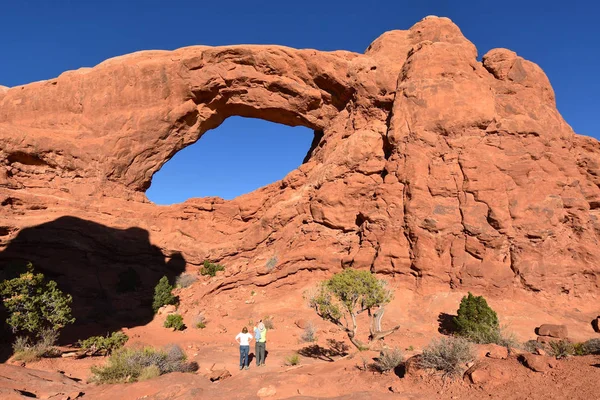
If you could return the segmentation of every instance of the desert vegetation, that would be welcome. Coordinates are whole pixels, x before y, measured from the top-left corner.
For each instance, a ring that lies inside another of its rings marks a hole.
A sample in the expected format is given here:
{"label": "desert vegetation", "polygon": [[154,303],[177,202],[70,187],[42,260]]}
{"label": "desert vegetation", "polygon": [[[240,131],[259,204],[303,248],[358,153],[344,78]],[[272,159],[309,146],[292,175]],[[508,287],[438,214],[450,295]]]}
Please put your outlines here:
{"label": "desert vegetation", "polygon": [[488,304],[483,296],[475,296],[469,292],[468,295],[462,298],[457,314],[453,321],[456,328],[456,334],[465,338],[470,341],[480,344],[485,344],[492,343],[508,347],[516,347],[517,343],[515,338],[500,327],[498,318],[496,313]]}
{"label": "desert vegetation", "polygon": [[54,347],[59,336],[59,331],[65,326],[75,321],[71,314],[72,297],[59,289],[56,282],[51,280],[47,281],[42,273],[35,273],[33,266],[29,262],[24,272],[20,273],[17,277],[0,282],[0,294],[4,306],[9,315],[6,321],[13,333],[18,334],[13,346],[15,358],[24,361],[32,361],[43,357],[56,356],[56,351]]}
{"label": "desert vegetation", "polygon": [[124,344],[128,341],[129,337],[125,334],[121,332],[114,332],[105,336],[92,336],[87,339],[78,341],[78,343],[82,350],[85,350],[90,356],[99,355],[109,355],[124,346]]}
{"label": "desert vegetation", "polygon": [[96,366],[92,367],[92,382],[101,383],[112,383],[133,382],[152,378],[161,375],[173,372],[194,372],[199,368],[196,362],[186,362],[187,358],[181,347],[174,345],[169,345],[163,349],[159,349],[151,347],[135,348],[123,348],[116,351],[109,358],[106,366],[100,367]]}
{"label": "desert vegetation", "polygon": [[153,303],[152,305],[154,312],[157,312],[160,307],[167,305],[176,305],[179,303],[179,299],[172,293],[173,287],[166,276],[163,276],[159,281],[155,288],[154,293]]}
{"label": "desert vegetation", "polygon": [[[392,300],[392,292],[386,288],[385,281],[377,279],[372,272],[347,269],[336,274],[330,279],[322,282],[312,291],[304,294],[310,307],[314,309],[319,317],[334,324],[344,330],[352,344],[359,349],[368,349],[372,343],[396,331],[400,327],[398,326],[386,331],[381,331],[381,321],[384,311],[384,306]],[[358,329],[357,316],[367,311],[370,321],[370,332],[367,344],[357,338]]]}
{"label": "desert vegetation", "polygon": [[381,352],[375,363],[375,368],[380,372],[384,373],[393,370],[403,363],[404,359],[404,355],[400,349],[396,347],[391,348],[384,348]]}
{"label": "desert vegetation", "polygon": [[183,317],[179,314],[169,314],[166,318],[164,323],[164,327],[167,328],[171,328],[176,331],[180,331],[185,329],[186,327],[183,321]]}
{"label": "desert vegetation", "polygon": [[466,368],[466,364],[476,358],[472,344],[464,338],[458,337],[444,337],[437,340],[433,340],[423,351],[420,362],[422,368],[438,371],[445,377],[455,378],[461,376]]}
{"label": "desert vegetation", "polygon": [[219,264],[213,263],[207,260],[205,260],[200,270],[200,274],[204,276],[209,276],[213,277],[216,276],[217,272],[220,271],[224,271],[225,267],[224,266]]}
{"label": "desert vegetation", "polygon": [[190,286],[199,279],[193,275],[191,274],[185,274],[185,273],[180,275],[176,278],[175,285],[176,287],[181,288],[186,288]]}

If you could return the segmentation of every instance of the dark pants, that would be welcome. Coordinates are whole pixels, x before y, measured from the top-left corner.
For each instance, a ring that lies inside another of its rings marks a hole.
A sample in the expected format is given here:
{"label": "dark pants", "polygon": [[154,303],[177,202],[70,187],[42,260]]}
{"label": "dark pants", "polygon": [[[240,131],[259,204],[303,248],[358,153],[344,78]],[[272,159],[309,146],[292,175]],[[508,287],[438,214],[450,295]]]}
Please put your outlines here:
{"label": "dark pants", "polygon": [[256,353],[257,365],[260,365],[265,363],[266,343],[267,342],[257,342],[256,345]]}
{"label": "dark pants", "polygon": [[240,346],[240,367],[244,367],[248,365],[248,358],[250,346],[248,345],[244,346]]}

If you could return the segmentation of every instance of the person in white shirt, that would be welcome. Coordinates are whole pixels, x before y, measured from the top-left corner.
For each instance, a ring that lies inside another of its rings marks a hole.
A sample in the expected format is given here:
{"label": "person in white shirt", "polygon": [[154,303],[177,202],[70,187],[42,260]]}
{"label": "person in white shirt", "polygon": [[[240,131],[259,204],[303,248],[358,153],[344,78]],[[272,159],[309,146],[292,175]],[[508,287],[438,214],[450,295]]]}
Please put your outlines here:
{"label": "person in white shirt", "polygon": [[245,326],[240,333],[235,337],[236,342],[240,345],[240,370],[245,369],[249,369],[248,357],[249,353],[250,346],[250,342],[253,338],[252,334],[248,333],[248,330]]}

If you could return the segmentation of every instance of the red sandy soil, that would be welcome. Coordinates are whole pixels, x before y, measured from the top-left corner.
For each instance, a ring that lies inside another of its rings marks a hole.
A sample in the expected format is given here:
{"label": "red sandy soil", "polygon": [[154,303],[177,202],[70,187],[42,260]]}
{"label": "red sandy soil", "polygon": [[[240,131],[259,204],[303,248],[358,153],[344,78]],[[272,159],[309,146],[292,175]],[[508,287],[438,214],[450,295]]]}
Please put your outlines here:
{"label": "red sandy soil", "polygon": [[[500,371],[501,378],[496,377],[483,384],[474,385],[461,380],[451,381],[428,375],[408,375],[401,377],[394,373],[384,374],[360,370],[359,366],[373,361],[378,351],[358,352],[350,348],[346,357],[333,357],[334,361],[308,357],[301,357],[301,366],[284,366],[285,357],[309,345],[300,341],[303,331],[293,323],[299,319],[313,322],[317,328],[318,345],[326,348],[328,339],[348,342],[344,334],[331,324],[318,319],[302,298],[303,288],[284,286],[277,288],[242,288],[218,294],[209,299],[196,299],[194,287],[203,283],[197,282],[193,287],[177,291],[182,300],[180,310],[189,328],[179,333],[163,327],[164,316],[157,316],[150,324],[126,330],[130,340],[127,345],[143,345],[161,346],[173,343],[182,346],[190,359],[198,362],[200,369],[197,374],[170,374],[150,381],[124,385],[84,386],[85,398],[97,399],[174,398],[194,398],[199,393],[215,398],[256,398],[259,389],[272,386],[276,391],[272,399],[296,397],[343,398],[367,398],[446,399],[588,399],[599,398],[600,356],[575,357],[559,361],[557,366],[546,373],[534,372],[523,366],[514,356],[506,360],[485,359],[492,369]],[[489,303],[498,313],[502,322],[521,342],[535,338],[534,328],[543,323],[565,323],[569,328],[570,336],[577,341],[598,337],[589,324],[595,309],[583,299],[572,299],[545,304],[543,299],[525,294],[520,298],[489,298]],[[406,357],[416,354],[433,338],[438,337],[438,314],[443,313],[454,314],[463,293],[454,292],[417,295],[412,291],[396,288],[395,300],[387,307],[384,324],[400,323],[403,327],[384,341],[389,346],[397,346],[404,350]],[[266,366],[258,369],[253,363],[248,371],[238,369],[239,352],[234,338],[242,327],[265,316],[273,316],[275,328],[268,333],[268,354]],[[28,368],[50,371],[63,371],[65,375],[85,381],[90,377],[90,366],[105,363],[105,357],[93,357],[79,360],[56,358],[28,364]],[[211,370],[228,369],[233,377],[212,384],[206,377]],[[192,328],[193,318],[200,310],[207,317],[206,329]],[[365,321],[360,321],[364,333]]]}

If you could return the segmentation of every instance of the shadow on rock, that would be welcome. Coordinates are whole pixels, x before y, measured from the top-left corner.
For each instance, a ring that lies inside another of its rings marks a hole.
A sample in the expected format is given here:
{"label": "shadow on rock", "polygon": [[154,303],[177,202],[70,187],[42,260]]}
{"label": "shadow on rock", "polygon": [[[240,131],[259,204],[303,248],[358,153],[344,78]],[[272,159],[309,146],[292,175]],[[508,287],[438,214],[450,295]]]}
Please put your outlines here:
{"label": "shadow on rock", "polygon": [[328,339],[327,343],[329,347],[327,348],[320,346],[317,344],[310,345],[303,348],[298,351],[298,354],[304,357],[322,360],[323,361],[331,362],[335,361],[335,357],[342,357],[348,354],[349,347],[343,342],[332,339]]}
{"label": "shadow on rock", "polygon": [[458,316],[445,313],[441,312],[438,316],[438,322],[439,326],[438,328],[438,332],[444,335],[451,335],[456,332],[456,326],[454,320],[454,318]]}
{"label": "shadow on rock", "polygon": [[[185,270],[186,261],[180,253],[166,254],[149,242],[149,232],[139,228],[117,229],[74,217],[62,217],[56,220],[21,230],[0,255],[0,279],[12,278],[22,271],[28,262],[33,263],[35,271],[43,273],[47,279],[55,280],[62,291],[73,296],[72,311],[77,322],[61,331],[61,343],[70,343],[94,335],[104,335],[124,327],[132,327],[146,324],[153,319],[152,303],[154,288],[160,278],[166,275],[171,282]],[[1,345],[0,362],[10,357],[10,347],[7,343]],[[3,334],[3,341],[8,342],[13,339]],[[6,320],[5,314],[2,321]]]}

